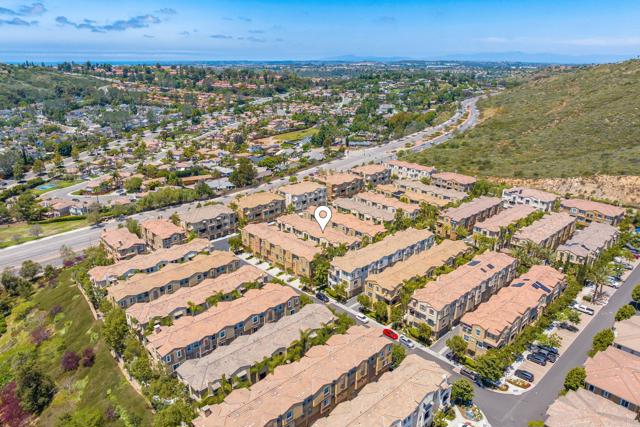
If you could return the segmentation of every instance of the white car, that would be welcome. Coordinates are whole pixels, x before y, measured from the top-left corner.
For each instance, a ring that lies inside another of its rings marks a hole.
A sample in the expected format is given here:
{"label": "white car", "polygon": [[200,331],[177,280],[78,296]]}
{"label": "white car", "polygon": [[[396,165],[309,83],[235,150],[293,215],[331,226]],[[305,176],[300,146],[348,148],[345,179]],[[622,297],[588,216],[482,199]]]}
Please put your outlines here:
{"label": "white car", "polygon": [[361,321],[361,322],[366,324],[367,322],[368,324],[369,320],[364,314],[360,313],[358,313],[357,315],[356,313],[356,318]]}
{"label": "white car", "polygon": [[405,336],[404,335],[400,335],[399,340],[400,342],[409,348],[414,348],[415,346],[414,342]]}
{"label": "white car", "polygon": [[595,312],[594,311],[593,309],[582,304],[579,304],[573,308],[577,310],[577,311],[593,316]]}

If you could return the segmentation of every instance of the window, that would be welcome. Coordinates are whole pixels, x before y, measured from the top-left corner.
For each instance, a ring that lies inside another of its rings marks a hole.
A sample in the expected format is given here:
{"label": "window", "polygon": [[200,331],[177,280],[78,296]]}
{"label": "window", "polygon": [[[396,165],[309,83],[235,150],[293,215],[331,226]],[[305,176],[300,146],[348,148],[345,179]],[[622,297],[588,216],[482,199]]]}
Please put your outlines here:
{"label": "window", "polygon": [[293,411],[291,410],[287,412],[286,417],[286,418],[288,421],[292,419],[293,417]]}
{"label": "window", "polygon": [[259,319],[259,317],[257,316],[253,316],[252,321],[254,324],[258,323]]}
{"label": "window", "polygon": [[623,399],[620,399],[620,405],[626,408],[628,408],[629,404],[629,402]]}
{"label": "window", "polygon": [[220,331],[220,333],[218,335],[219,338],[225,338],[226,334],[226,331],[222,330],[224,331]]}
{"label": "window", "polygon": [[324,391],[323,391],[325,396],[329,394],[330,391],[330,387],[329,386],[325,386]]}
{"label": "window", "polygon": [[608,398],[610,395],[610,393],[606,391],[603,391],[603,397]]}
{"label": "window", "polygon": [[182,352],[181,350],[177,350],[176,352],[176,356],[179,358],[182,357]]}
{"label": "window", "polygon": [[172,356],[169,354],[164,357],[165,362],[170,363],[171,363],[172,359]]}

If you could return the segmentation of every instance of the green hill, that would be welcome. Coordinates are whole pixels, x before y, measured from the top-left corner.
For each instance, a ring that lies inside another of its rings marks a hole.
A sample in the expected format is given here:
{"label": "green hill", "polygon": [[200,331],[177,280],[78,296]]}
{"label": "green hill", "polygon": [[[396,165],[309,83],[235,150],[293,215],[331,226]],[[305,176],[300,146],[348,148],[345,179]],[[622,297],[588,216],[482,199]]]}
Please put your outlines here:
{"label": "green hill", "polygon": [[546,70],[529,81],[481,102],[480,107],[483,121],[467,133],[458,136],[444,144],[407,157],[408,160],[436,166],[442,169],[487,176],[534,178],[584,176],[596,174],[640,175],[640,61],[634,60],[622,63],[567,70]]}

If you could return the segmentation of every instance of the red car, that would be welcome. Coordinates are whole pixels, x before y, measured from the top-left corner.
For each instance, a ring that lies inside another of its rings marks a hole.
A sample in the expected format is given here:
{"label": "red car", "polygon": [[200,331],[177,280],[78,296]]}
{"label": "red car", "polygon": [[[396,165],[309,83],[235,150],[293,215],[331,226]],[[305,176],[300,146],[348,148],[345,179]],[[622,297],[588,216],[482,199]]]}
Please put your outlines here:
{"label": "red car", "polygon": [[397,340],[398,338],[398,334],[394,331],[391,329],[386,328],[384,329],[383,330],[383,334],[390,338],[394,340]]}

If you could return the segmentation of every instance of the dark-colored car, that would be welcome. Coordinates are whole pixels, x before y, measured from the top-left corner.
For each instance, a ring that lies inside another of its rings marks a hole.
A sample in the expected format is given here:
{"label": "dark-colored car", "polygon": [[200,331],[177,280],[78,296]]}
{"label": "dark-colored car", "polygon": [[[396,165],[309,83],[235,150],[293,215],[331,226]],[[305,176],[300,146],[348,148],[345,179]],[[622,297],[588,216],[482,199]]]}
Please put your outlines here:
{"label": "dark-colored car", "polygon": [[327,303],[330,301],[328,297],[328,296],[321,292],[317,292],[315,296],[316,296],[317,299],[325,303]]}
{"label": "dark-colored car", "polygon": [[547,361],[545,357],[537,353],[532,353],[526,356],[527,360],[531,361],[542,366],[546,366]]}
{"label": "dark-colored car", "polygon": [[468,369],[464,368],[462,368],[460,372],[460,374],[474,381],[476,380],[477,374],[474,372]]}
{"label": "dark-colored car", "polygon": [[538,348],[547,352],[555,354],[556,356],[560,354],[559,353],[558,351],[555,347],[539,344],[537,346]]}
{"label": "dark-colored car", "polygon": [[553,353],[543,349],[540,349],[536,354],[541,356],[551,363],[555,363],[557,359],[557,355]]}
{"label": "dark-colored car", "polygon": [[561,322],[558,326],[560,329],[564,329],[569,331],[572,332],[578,332],[579,330],[577,327],[569,323],[565,322]]}
{"label": "dark-colored car", "polygon": [[514,374],[517,377],[524,380],[529,382],[533,382],[535,377],[534,376],[531,372],[525,370],[517,369]]}

